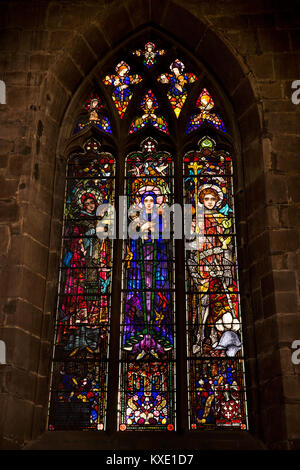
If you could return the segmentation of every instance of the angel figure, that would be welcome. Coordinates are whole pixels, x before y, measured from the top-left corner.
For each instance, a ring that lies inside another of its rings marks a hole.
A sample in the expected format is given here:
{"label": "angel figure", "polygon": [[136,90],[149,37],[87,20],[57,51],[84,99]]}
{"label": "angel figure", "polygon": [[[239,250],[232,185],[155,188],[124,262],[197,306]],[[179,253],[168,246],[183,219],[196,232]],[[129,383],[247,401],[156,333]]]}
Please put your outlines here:
{"label": "angel figure", "polygon": [[122,119],[124,114],[133,95],[130,86],[141,82],[142,78],[137,74],[133,75],[129,75],[130,67],[126,62],[122,61],[115,67],[116,74],[111,75],[107,75],[103,80],[105,85],[114,87],[112,98],[115,104],[119,114]]}
{"label": "angel figure", "polygon": [[80,132],[86,128],[90,125],[94,125],[105,132],[110,134],[112,133],[111,128],[110,122],[108,117],[104,116],[100,110],[103,108],[100,98],[96,95],[92,94],[87,102],[84,107],[85,114],[80,116],[75,126],[74,133]]}
{"label": "angel figure", "polygon": [[176,116],[178,118],[182,108],[186,100],[188,92],[187,93],[186,85],[189,84],[194,83],[197,79],[196,75],[192,73],[183,73],[185,66],[180,60],[176,59],[170,66],[171,73],[162,74],[158,77],[158,81],[164,84],[171,84],[167,95],[169,99]]}
{"label": "angel figure", "polygon": [[206,122],[221,130],[225,132],[225,128],[223,122],[219,116],[214,113],[209,112],[214,106],[214,102],[209,92],[204,88],[196,102],[196,106],[200,109],[200,113],[192,115],[188,124],[187,133],[189,133],[199,128]]}
{"label": "angel figure", "polygon": [[213,350],[226,350],[226,356],[234,356],[242,347],[237,332],[240,328],[236,298],[237,288],[234,278],[232,237],[230,233],[231,219],[223,214],[220,209],[223,199],[223,192],[217,185],[205,184],[199,189],[197,207],[197,216],[192,225],[192,232],[196,233],[195,239],[187,244],[187,264],[196,289],[199,293],[199,303],[195,306],[197,314],[194,320],[194,331],[193,354],[206,354]]}
{"label": "angel figure", "polygon": [[158,103],[156,98],[151,90],[149,90],[142,100],[141,107],[144,113],[142,116],[136,118],[131,124],[130,131],[128,132],[133,133],[144,127],[147,124],[153,125],[155,127],[159,130],[165,133],[168,133],[168,128],[167,123],[164,117],[155,115],[155,111],[158,107]]}
{"label": "angel figure", "polygon": [[133,55],[142,56],[144,56],[144,64],[147,68],[151,68],[156,62],[156,56],[160,56],[165,54],[165,50],[162,49],[160,50],[155,51],[155,44],[151,42],[147,42],[145,45],[145,50],[143,51],[139,49],[133,52]]}

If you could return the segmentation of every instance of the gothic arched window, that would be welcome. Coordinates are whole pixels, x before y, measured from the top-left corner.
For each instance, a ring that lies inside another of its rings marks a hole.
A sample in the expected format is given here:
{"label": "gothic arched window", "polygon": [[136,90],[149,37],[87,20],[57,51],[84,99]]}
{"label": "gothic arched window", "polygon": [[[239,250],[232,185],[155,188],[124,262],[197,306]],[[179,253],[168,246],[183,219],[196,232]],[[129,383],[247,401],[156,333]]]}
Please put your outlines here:
{"label": "gothic arched window", "polygon": [[[227,128],[226,115],[222,113],[222,99],[217,87],[199,65],[180,49],[159,39],[155,42],[139,43],[140,50],[133,47],[105,65],[94,89],[89,91],[74,121],[68,161],[60,277],[48,423],[49,429],[106,430],[108,415],[118,431],[143,430],[163,430],[175,432],[187,423],[187,430],[226,428],[248,429],[247,417],[237,259],[233,187],[232,138]],[[117,383],[113,376],[118,378],[118,389],[108,389],[108,383]]]}

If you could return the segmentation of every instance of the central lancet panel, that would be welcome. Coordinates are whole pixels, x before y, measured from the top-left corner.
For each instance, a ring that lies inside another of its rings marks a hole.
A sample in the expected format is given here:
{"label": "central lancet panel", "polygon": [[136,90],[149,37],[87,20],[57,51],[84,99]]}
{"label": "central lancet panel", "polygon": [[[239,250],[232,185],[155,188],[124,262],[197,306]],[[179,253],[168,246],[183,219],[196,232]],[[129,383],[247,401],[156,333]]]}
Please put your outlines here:
{"label": "central lancet panel", "polygon": [[146,138],[141,145],[142,151],[133,152],[127,157],[126,164],[125,192],[127,208],[128,233],[123,249],[122,321],[121,326],[119,412],[119,430],[144,429],[142,430],[166,430],[173,431],[175,427],[175,308],[174,275],[174,246],[172,236],[172,222],[169,209],[173,202],[173,159],[169,153],[157,150],[157,142],[151,138]]}

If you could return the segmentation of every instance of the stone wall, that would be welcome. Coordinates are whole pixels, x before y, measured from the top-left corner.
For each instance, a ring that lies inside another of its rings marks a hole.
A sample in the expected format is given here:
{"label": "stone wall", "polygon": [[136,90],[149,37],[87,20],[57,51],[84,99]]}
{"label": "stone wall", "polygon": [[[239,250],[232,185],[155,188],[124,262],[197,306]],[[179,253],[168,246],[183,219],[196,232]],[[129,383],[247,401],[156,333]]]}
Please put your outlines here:
{"label": "stone wall", "polygon": [[237,167],[236,206],[240,244],[239,254],[245,341],[249,410],[252,433],[270,448],[300,449],[300,366],[291,363],[291,342],[300,338],[299,293],[299,186],[300,106],[291,103],[292,81],[300,79],[300,18],[298,2],[262,0],[192,1],[135,0],[121,1],[76,0],[46,1],[22,1],[2,1],[0,7],[0,79],[6,83],[6,104],[0,104],[0,258],[1,264],[0,339],[6,343],[7,365],[0,365],[0,441],[3,448],[18,448],[44,435],[49,383],[49,371],[52,349],[63,198],[64,149],[70,134],[71,113],[76,107],[80,90],[95,67],[105,61],[120,43],[149,24],[180,43],[200,60],[221,85],[233,108],[237,125],[232,131],[241,155]]}

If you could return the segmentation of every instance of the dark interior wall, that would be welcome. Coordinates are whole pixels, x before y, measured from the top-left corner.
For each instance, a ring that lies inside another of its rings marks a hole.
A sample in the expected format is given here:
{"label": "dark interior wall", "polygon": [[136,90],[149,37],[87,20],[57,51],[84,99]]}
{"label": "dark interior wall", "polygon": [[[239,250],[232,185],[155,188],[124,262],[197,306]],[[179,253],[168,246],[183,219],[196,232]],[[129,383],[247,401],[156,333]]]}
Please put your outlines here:
{"label": "dark interior wall", "polygon": [[0,105],[0,224],[1,266],[0,339],[5,341],[7,349],[7,365],[0,365],[0,440],[3,448],[18,448],[44,434],[47,408],[50,360],[52,348],[64,186],[65,149],[71,129],[72,113],[79,104],[81,90],[85,88],[94,70],[109,60],[116,47],[133,33],[150,24],[180,43],[196,57],[219,82],[232,107],[237,160],[236,199],[239,240],[240,282],[243,287],[242,304],[247,359],[246,364],[251,432],[271,448],[300,448],[300,367],[291,362],[291,342],[300,338],[298,283],[299,275],[299,155],[300,132],[299,115],[300,107],[291,102],[291,83],[300,78],[300,16],[295,3],[285,2],[228,0],[223,2],[215,1],[75,1],[1,1],[0,77],[7,85],[7,105]]}

